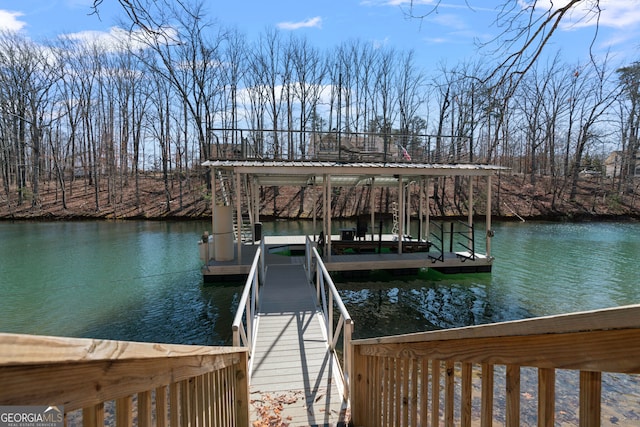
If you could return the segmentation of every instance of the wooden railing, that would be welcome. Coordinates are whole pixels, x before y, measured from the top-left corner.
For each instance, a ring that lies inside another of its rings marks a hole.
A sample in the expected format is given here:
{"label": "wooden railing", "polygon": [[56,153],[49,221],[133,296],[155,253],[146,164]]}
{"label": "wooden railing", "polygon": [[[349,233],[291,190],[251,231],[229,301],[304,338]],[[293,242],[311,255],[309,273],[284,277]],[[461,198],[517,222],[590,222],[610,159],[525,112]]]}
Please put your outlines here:
{"label": "wooden railing", "polygon": [[[350,383],[350,378],[352,370],[351,342],[354,327],[354,323],[339,294],[336,287],[323,262],[321,257],[312,241],[307,236],[306,241],[306,268],[310,282],[315,279],[317,299],[321,305],[324,315],[326,329],[329,347],[332,352],[336,350],[340,338],[342,335],[342,353],[343,359],[341,363],[343,384],[344,388],[343,393],[345,399],[349,397]],[[338,319],[334,323],[334,305],[338,309],[339,315]],[[315,271],[315,278],[313,276]]]}
{"label": "wooden railing", "polygon": [[[618,308],[431,332],[353,341],[353,368],[351,390],[352,419],[355,426],[454,426],[491,426],[499,417],[502,425],[511,426],[530,425],[553,426],[559,414],[575,413],[575,420],[568,425],[599,426],[603,417],[602,406],[603,373],[640,374],[640,304]],[[555,388],[576,391],[577,407],[556,407],[556,401],[566,402]],[[534,400],[537,395],[537,406],[531,419],[521,419],[521,400]],[[565,379],[566,370],[576,372],[575,385],[560,382],[560,372]],[[522,372],[529,373],[533,369],[533,381],[525,380]],[[633,399],[633,411],[639,411],[637,399]],[[521,389],[533,382],[533,389]],[[496,384],[505,384],[502,390]],[[617,397],[624,398],[623,393],[618,393]],[[634,386],[631,394],[638,392]]]}
{"label": "wooden railing", "polygon": [[246,349],[230,347],[215,347],[176,345],[8,334],[0,334],[0,405],[51,405],[64,406],[65,424],[101,427],[109,425],[129,427],[133,425],[144,426],[249,426],[249,394]]}
{"label": "wooden railing", "polygon": [[259,301],[259,287],[265,275],[265,248],[264,239],[262,239],[260,246],[257,250],[252,263],[232,326],[233,338],[233,345],[247,347],[250,355],[253,349],[255,334],[254,322]]}

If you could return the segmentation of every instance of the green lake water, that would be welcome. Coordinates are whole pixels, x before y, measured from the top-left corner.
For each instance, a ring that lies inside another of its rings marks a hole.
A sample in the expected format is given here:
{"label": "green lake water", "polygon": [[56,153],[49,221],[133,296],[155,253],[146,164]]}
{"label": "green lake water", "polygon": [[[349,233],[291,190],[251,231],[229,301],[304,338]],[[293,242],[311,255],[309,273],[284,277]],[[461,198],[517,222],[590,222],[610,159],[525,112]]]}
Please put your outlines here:
{"label": "green lake water", "polygon": [[[208,222],[92,222],[0,222],[0,331],[5,332],[157,342],[212,345],[231,344],[231,324],[242,288],[240,284],[221,286],[203,286],[196,243],[203,231],[212,229]],[[453,327],[640,303],[640,223],[542,223],[494,223],[495,235],[491,252],[496,258],[492,273],[448,276],[430,273],[403,279],[376,276],[376,280],[339,282],[338,287],[355,323],[355,337],[367,337]],[[603,375],[603,425],[639,426],[640,382],[638,376]],[[557,408],[578,408],[577,371],[559,371],[557,379]],[[278,221],[263,224],[264,235],[312,233],[312,222]],[[537,400],[525,392],[521,399],[522,425],[535,425]],[[577,414],[572,410],[558,410],[555,425],[577,425]],[[524,367],[521,381],[523,390],[536,390],[536,373]],[[497,394],[496,420],[504,420],[502,394]],[[496,389],[504,389],[503,376],[497,375]],[[335,222],[336,229],[353,224]],[[484,248],[484,242],[480,239],[477,247]]]}
{"label": "green lake water", "polygon": [[[241,285],[203,286],[196,243],[203,230],[211,228],[208,222],[90,222],[0,222],[0,331],[35,334],[209,345],[230,343],[230,327],[241,289]],[[355,321],[356,337],[366,337],[468,325],[640,303],[640,223],[496,223],[491,253],[496,257],[493,273],[451,276],[432,274],[401,280],[341,282],[337,285]],[[312,231],[310,222],[279,221],[264,224],[264,234],[299,234]]]}

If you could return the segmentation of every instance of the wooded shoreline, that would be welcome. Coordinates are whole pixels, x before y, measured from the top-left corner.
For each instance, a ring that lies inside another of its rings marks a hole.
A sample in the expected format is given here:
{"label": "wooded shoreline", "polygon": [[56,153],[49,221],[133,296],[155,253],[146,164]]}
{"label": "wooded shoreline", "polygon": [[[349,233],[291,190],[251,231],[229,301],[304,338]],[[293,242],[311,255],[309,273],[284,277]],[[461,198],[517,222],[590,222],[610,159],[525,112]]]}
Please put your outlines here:
{"label": "wooded shoreline", "polygon": [[[211,218],[211,190],[201,183],[197,186],[181,186],[176,178],[166,189],[162,178],[150,175],[140,178],[137,191],[132,183],[116,196],[110,195],[106,179],[102,184],[96,198],[94,188],[79,180],[69,185],[65,191],[66,210],[62,202],[62,193],[53,181],[44,184],[37,202],[25,196],[21,205],[17,203],[18,197],[5,194],[0,196],[0,220],[36,220],[40,221],[73,220],[205,220]],[[519,174],[504,174],[493,179],[493,219],[501,221],[542,220],[557,221],[640,221],[640,193],[636,188],[619,195],[610,179],[587,177],[580,180],[576,199],[571,201],[562,186],[549,177],[537,177],[533,186],[529,177]],[[296,187],[263,187],[261,191],[261,220],[290,219],[303,220],[313,218],[312,206],[319,195],[312,190]],[[466,218],[466,194],[455,194],[453,180],[443,184],[437,197],[430,188],[430,213],[433,218]],[[365,188],[345,188],[336,189],[332,203],[334,218],[351,218],[368,213],[368,207],[363,201]],[[380,218],[392,217],[391,204],[395,198],[394,191],[378,189],[374,209]],[[485,211],[485,188],[479,180],[474,186],[475,213],[482,216]]]}

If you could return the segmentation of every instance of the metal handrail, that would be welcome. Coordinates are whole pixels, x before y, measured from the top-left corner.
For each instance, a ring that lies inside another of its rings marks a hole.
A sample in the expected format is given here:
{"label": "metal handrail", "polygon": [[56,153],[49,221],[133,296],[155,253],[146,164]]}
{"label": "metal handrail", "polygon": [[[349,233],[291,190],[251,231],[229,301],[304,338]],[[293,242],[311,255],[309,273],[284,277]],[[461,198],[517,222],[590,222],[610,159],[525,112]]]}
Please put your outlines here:
{"label": "metal handrail", "polygon": [[[307,235],[306,244],[306,261],[307,273],[309,280],[313,279],[315,269],[316,296],[321,305],[323,311],[328,342],[330,350],[335,351],[341,332],[343,337],[343,349],[342,374],[344,390],[344,396],[348,398],[350,387],[350,377],[352,370],[352,364],[351,343],[354,326],[354,323],[339,294],[337,289],[316,248]],[[334,330],[334,304],[341,313]]]}
{"label": "metal handrail", "polygon": [[[444,261],[444,229],[443,225],[432,222],[431,224],[439,230],[439,235],[432,232],[428,233],[434,238],[435,241],[433,244],[434,248],[438,250],[441,254],[437,257],[432,255],[428,255],[432,262],[439,261]],[[441,246],[438,246],[435,242],[439,242]]]}
{"label": "metal handrail", "polygon": [[[467,259],[475,260],[475,229],[473,224],[468,224],[459,220],[458,223],[462,224],[463,226],[467,227],[466,235],[467,241],[470,246],[458,241],[458,244],[469,251],[470,255],[469,257],[464,257]],[[457,233],[461,235],[461,236],[465,236],[465,231],[461,231]]]}
{"label": "metal handrail", "polygon": [[259,287],[265,275],[265,267],[264,256],[265,248],[263,239],[257,251],[251,266],[245,285],[232,326],[233,336],[233,346],[249,347],[249,357],[252,354],[257,330],[254,326],[254,321],[258,306],[259,300]]}

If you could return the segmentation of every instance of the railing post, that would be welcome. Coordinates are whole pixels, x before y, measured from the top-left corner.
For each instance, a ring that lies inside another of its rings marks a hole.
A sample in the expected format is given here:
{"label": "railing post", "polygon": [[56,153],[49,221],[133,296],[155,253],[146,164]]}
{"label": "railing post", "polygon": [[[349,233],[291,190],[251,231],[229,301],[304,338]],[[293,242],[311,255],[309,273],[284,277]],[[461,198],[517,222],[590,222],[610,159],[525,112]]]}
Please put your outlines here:
{"label": "railing post", "polygon": [[494,365],[490,364],[482,364],[481,405],[481,427],[491,427],[493,424],[493,410],[494,378]]}
{"label": "railing post", "polygon": [[253,329],[252,314],[253,312],[252,307],[255,295],[255,286],[254,286],[256,278],[255,279],[255,275],[252,279],[251,285],[252,289],[251,293],[252,295],[246,300],[245,307],[245,316],[247,340],[248,340],[247,345],[251,350],[253,342]]}
{"label": "railing post", "polygon": [[539,368],[538,373],[538,427],[553,427],[555,423],[555,381],[556,379],[555,370],[550,368]]}
{"label": "railing post", "polygon": [[579,423],[580,427],[599,427],[601,420],[601,402],[602,376],[601,372],[580,371],[580,392]]}
{"label": "railing post", "polygon": [[333,293],[329,291],[328,296],[328,305],[327,331],[329,335],[329,341],[330,349],[334,351],[333,340],[334,336],[334,332],[333,325],[334,325],[333,318]]}
{"label": "railing post", "polygon": [[517,365],[506,365],[506,420],[505,427],[519,427],[520,423],[520,367]]}
{"label": "railing post", "polygon": [[235,366],[236,390],[235,398],[236,408],[235,418],[237,423],[237,427],[249,427],[250,424],[249,419],[249,412],[250,394],[248,368],[248,353],[244,353],[239,363]]}
{"label": "railing post", "polygon": [[343,381],[344,385],[344,394],[345,398],[350,399],[351,381],[351,376],[353,364],[352,347],[351,343],[352,339],[353,326],[353,322],[354,321],[350,320],[345,321],[343,336],[343,365],[344,377]]}

